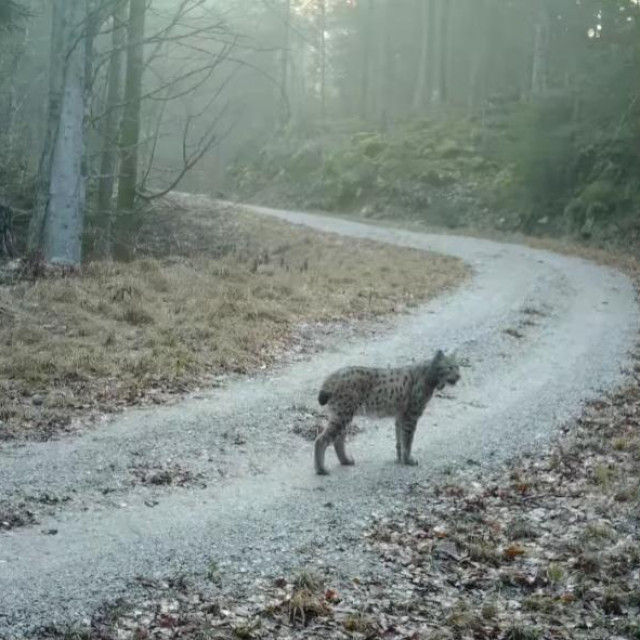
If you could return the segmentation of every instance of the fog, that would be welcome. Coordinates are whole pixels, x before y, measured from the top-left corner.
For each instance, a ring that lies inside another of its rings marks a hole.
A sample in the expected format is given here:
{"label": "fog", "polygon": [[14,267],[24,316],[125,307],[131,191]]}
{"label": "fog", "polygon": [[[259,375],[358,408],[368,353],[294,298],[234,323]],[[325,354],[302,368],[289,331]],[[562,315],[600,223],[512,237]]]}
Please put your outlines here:
{"label": "fog", "polygon": [[[622,137],[636,107],[638,8],[636,0],[611,1],[437,0],[246,0],[157,0],[133,3],[108,1],[80,2],[77,12],[61,18],[80,21],[64,34],[54,19],[57,3],[34,0],[16,3],[6,1],[1,51],[0,117],[2,124],[4,171],[25,181],[44,169],[41,165],[57,116],[48,106],[57,104],[73,54],[82,60],[83,104],[77,106],[84,114],[82,158],[86,173],[86,220],[114,217],[112,206],[131,210],[138,198],[156,197],[177,187],[189,191],[255,196],[275,175],[257,175],[255,189],[237,183],[245,168],[271,152],[278,160],[264,162],[286,172],[284,157],[294,158],[303,148],[313,147],[305,161],[317,170],[317,158],[344,148],[344,139],[360,133],[391,135],[409,123],[419,130],[421,121],[447,121],[453,145],[474,146],[473,154],[497,165],[497,171],[517,165],[514,180],[523,184],[531,207],[560,209],[570,205],[569,192],[581,178],[571,174],[560,186],[555,168],[546,174],[539,157],[547,154],[551,164],[575,166],[591,141],[587,125],[605,121],[611,138]],[[337,204],[324,197],[310,204],[346,209],[376,204],[361,195],[372,188],[368,176]],[[398,186],[417,171],[429,175],[432,168],[416,167],[419,157],[398,168],[393,187],[408,194],[414,186]],[[27,199],[32,190],[19,194],[14,180],[4,179],[4,196]],[[378,157],[353,157],[346,171],[367,172],[366,163]],[[586,204],[569,226],[590,226]],[[570,158],[563,157],[564,135],[574,147]],[[496,194],[502,205],[510,194]],[[24,200],[23,210],[37,206]]]}
{"label": "fog", "polygon": [[426,638],[435,639],[639,638],[640,329],[640,0],[0,0],[0,638],[127,640],[182,638]]}

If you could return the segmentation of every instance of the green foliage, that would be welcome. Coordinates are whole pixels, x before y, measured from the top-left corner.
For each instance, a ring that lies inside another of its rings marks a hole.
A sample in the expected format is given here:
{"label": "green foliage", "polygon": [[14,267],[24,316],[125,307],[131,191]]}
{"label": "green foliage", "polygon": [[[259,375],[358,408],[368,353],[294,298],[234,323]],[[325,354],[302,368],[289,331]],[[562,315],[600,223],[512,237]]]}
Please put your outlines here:
{"label": "green foliage", "polygon": [[434,222],[448,226],[460,226],[460,213],[456,207],[449,206],[447,193],[456,189],[459,183],[487,182],[495,172],[495,164],[482,155],[479,146],[481,138],[477,126],[465,118],[452,118],[445,119],[408,119],[389,131],[356,131],[347,136],[329,134],[307,138],[292,138],[287,141],[280,140],[263,150],[256,161],[235,167],[234,174],[237,188],[243,198],[256,195],[263,201],[275,192],[289,204],[332,211],[354,211],[363,209],[371,214],[414,212]]}

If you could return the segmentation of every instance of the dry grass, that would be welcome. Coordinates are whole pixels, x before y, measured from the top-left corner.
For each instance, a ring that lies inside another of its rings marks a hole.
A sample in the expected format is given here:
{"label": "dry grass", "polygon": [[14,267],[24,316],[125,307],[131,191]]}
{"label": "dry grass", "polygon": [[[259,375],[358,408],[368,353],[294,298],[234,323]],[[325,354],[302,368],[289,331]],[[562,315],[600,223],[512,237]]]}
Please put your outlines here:
{"label": "dry grass", "polygon": [[39,437],[65,428],[71,415],[96,409],[103,411],[151,396],[156,398],[208,384],[218,375],[231,372],[246,372],[267,364],[286,347],[288,338],[297,323],[368,317],[400,311],[424,301],[459,283],[467,273],[461,262],[451,258],[315,232],[234,210],[205,208],[176,214],[165,207],[148,220],[135,261],[127,264],[96,262],[86,265],[78,276],[25,281],[0,289],[0,340],[5,347],[0,353],[0,438],[30,431]]}

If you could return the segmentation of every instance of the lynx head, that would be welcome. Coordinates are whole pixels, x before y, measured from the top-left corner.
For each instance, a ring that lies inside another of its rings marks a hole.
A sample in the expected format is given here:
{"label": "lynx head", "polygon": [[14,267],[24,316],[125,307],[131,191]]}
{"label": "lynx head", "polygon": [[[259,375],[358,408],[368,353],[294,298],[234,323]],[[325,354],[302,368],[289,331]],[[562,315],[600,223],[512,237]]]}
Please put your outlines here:
{"label": "lynx head", "polygon": [[451,385],[455,385],[460,378],[459,366],[454,353],[446,356],[442,350],[438,350],[431,362],[429,366],[429,374],[430,380],[438,390],[443,389],[447,384]]}

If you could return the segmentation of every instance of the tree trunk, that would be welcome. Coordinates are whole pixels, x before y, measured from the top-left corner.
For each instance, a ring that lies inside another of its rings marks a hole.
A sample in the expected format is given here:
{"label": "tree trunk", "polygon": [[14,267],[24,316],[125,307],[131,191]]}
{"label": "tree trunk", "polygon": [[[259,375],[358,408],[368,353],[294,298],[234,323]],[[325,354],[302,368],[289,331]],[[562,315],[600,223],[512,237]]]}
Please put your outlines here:
{"label": "tree trunk", "polygon": [[447,99],[447,57],[448,41],[449,17],[449,0],[434,0],[434,13],[432,22],[434,27],[434,35],[432,45],[432,76],[431,101],[434,105],[438,105]]}
{"label": "tree trunk", "polygon": [[327,77],[327,62],[326,39],[326,0],[319,0],[320,6],[320,25],[321,49],[320,54],[321,58],[320,63],[320,83],[321,119],[324,124],[326,119]]}
{"label": "tree trunk", "polygon": [[534,27],[534,38],[531,83],[531,94],[534,99],[539,98],[545,95],[547,90],[548,52],[549,18],[545,4],[541,4],[538,10],[538,15]]}
{"label": "tree trunk", "polygon": [[281,88],[283,101],[282,110],[282,122],[283,126],[287,125],[291,119],[291,106],[290,102],[291,98],[289,88],[290,58],[291,54],[290,50],[291,42],[291,0],[284,0],[284,27],[282,57],[281,82]]}
{"label": "tree trunk", "polygon": [[440,98],[439,89],[439,76],[441,69],[440,57],[442,52],[442,41],[440,29],[440,24],[441,6],[442,0],[429,0],[431,6],[430,13],[429,36],[429,71],[428,69],[429,80],[428,84],[429,90],[429,102],[432,104],[437,104]]}
{"label": "tree trunk", "polygon": [[470,52],[469,69],[469,79],[468,108],[470,114],[475,112],[479,105],[483,104],[486,97],[485,76],[487,72],[488,29],[491,22],[490,9],[486,0],[476,0],[477,6],[470,14],[471,30],[475,36],[473,43],[474,47]]}
{"label": "tree trunk", "polygon": [[127,64],[123,112],[120,139],[120,168],[117,205],[116,236],[114,249],[116,258],[127,258],[130,235],[133,228],[133,216],[138,178],[138,161],[140,138],[140,122],[142,82],[144,67],[144,44],[146,0],[130,0],[127,48]]}
{"label": "tree trunk", "polygon": [[87,50],[85,46],[83,31],[86,27],[87,11],[87,0],[54,0],[61,5],[58,10],[62,16],[66,62],[64,71],[63,94],[60,116],[53,147],[49,186],[49,195],[45,216],[42,248],[45,260],[50,263],[77,265],[82,261],[82,238],[86,185],[86,175],[84,171],[85,80]]}
{"label": "tree trunk", "polygon": [[[17,24],[10,34],[3,34],[3,47],[0,59],[0,142],[3,146],[3,154],[7,160],[12,161],[14,148],[16,104],[16,77],[21,59],[26,47],[28,30],[26,25]],[[8,47],[4,42],[5,37],[8,42]]]}
{"label": "tree trunk", "polygon": [[27,247],[29,252],[33,253],[42,249],[43,234],[50,193],[50,182],[54,150],[59,126],[62,107],[66,64],[65,35],[65,5],[64,0],[53,0],[51,7],[51,35],[47,121],[43,148],[39,163],[38,172],[36,207],[29,224]]}
{"label": "tree trunk", "polygon": [[392,51],[390,24],[391,17],[390,13],[391,4],[388,0],[384,0],[378,3],[378,16],[376,28],[378,39],[378,45],[377,68],[375,74],[377,91],[376,96],[377,120],[382,130],[387,130],[392,109],[391,100],[394,94],[393,87],[393,74]]}
{"label": "tree trunk", "polygon": [[440,80],[440,86],[439,90],[441,103],[446,103],[449,98],[449,72],[451,61],[451,48],[450,43],[451,37],[451,18],[453,5],[456,0],[444,0],[442,8],[440,29],[441,27],[441,52],[440,63],[441,67],[439,76]]}
{"label": "tree trunk", "polygon": [[111,247],[113,195],[118,156],[117,151],[117,141],[120,110],[119,106],[122,96],[122,61],[126,35],[127,5],[125,0],[120,0],[113,11],[112,52],[109,64],[106,112],[102,134],[103,148],[101,158],[100,173],[98,191],[98,224],[100,231],[100,237],[98,241],[98,251],[102,256],[111,255]]}
{"label": "tree trunk", "polygon": [[371,87],[371,61],[373,53],[373,36],[372,32],[373,22],[373,0],[364,0],[358,4],[359,17],[362,43],[362,49],[360,73],[360,115],[362,119],[366,121],[369,114],[369,110]]}
{"label": "tree trunk", "polygon": [[430,45],[429,31],[431,18],[430,13],[431,4],[430,0],[418,0],[419,10],[419,23],[421,27],[420,51],[417,70],[417,75],[413,100],[413,110],[417,113],[422,111],[425,107],[428,85],[429,43]]}

